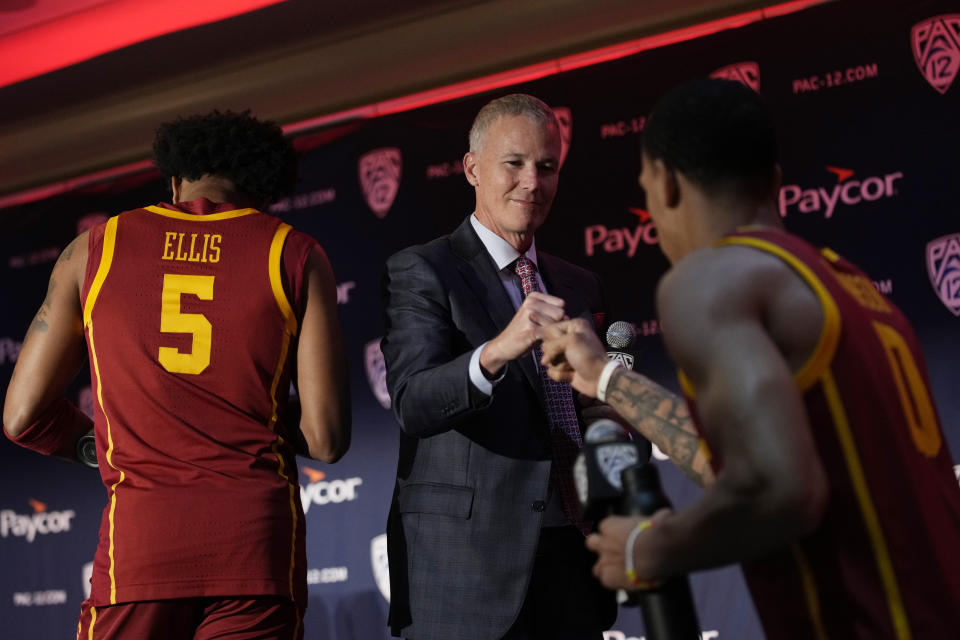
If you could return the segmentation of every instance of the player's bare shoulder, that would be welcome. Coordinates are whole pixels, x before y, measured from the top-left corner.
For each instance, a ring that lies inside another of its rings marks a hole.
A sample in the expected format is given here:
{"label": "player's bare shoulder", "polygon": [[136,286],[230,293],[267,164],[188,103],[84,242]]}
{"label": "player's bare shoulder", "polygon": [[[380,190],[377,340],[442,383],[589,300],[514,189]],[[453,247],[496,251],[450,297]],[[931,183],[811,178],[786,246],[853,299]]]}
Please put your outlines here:
{"label": "player's bare shoulder", "polygon": [[794,269],[775,255],[748,246],[727,245],[694,251],[674,267],[661,282],[657,299],[660,316],[668,341],[671,333],[683,335],[692,332],[709,332],[712,328],[739,321],[760,323],[794,370],[799,369],[816,346],[823,323],[823,310],[816,295]]}
{"label": "player's bare shoulder", "polygon": [[78,296],[82,286],[88,255],[89,230],[75,237],[62,251],[54,267],[54,275],[75,286]]}

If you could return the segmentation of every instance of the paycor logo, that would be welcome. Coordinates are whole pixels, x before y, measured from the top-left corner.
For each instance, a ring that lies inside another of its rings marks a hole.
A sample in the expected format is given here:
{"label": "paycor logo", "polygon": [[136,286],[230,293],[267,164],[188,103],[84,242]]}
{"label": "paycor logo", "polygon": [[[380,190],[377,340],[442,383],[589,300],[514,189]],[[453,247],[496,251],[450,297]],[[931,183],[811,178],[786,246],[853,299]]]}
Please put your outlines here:
{"label": "paycor logo", "polygon": [[870,202],[897,195],[896,181],[903,178],[903,173],[899,171],[886,174],[882,176],[873,176],[862,179],[853,178],[855,171],[850,169],[828,166],[826,170],[836,175],[837,183],[829,188],[822,187],[804,188],[798,185],[784,185],[779,192],[779,205],[781,216],[785,217],[794,210],[803,213],[823,212],[824,218],[831,219],[839,203],[854,207],[864,201]]}
{"label": "paycor logo", "polygon": [[47,507],[44,503],[32,499],[28,500],[35,511],[31,514],[19,514],[9,509],[0,510],[0,537],[5,538],[9,536],[18,537],[24,537],[28,543],[32,543],[37,535],[46,535],[66,532],[71,530],[71,520],[76,514],[74,510],[54,511],[47,511]]}
{"label": "paycor logo", "polygon": [[641,242],[650,247],[659,243],[657,232],[648,212],[642,209],[632,207],[628,210],[638,217],[639,221],[635,227],[610,228],[601,224],[587,226],[584,231],[585,250],[586,256],[592,256],[596,253],[617,253],[625,251],[629,259],[634,256]]}
{"label": "paycor logo", "polygon": [[328,481],[324,472],[305,466],[301,469],[308,477],[310,481],[307,485],[301,487],[301,500],[304,513],[308,512],[311,504],[323,505],[353,501],[357,499],[357,487],[362,484],[362,479],[358,477]]}

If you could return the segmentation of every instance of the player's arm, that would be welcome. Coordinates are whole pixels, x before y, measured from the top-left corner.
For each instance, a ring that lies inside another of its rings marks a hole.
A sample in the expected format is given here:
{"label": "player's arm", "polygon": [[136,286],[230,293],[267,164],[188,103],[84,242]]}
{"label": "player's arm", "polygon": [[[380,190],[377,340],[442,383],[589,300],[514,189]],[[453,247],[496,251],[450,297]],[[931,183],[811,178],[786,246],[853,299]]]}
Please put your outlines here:
{"label": "player's arm", "polygon": [[[686,475],[700,486],[709,485],[714,479],[706,453],[699,445],[699,436],[682,399],[642,374],[621,368],[614,371],[606,387],[605,401],[617,414],[658,448]],[[555,379],[571,383],[574,388],[587,396],[596,397],[599,377],[608,361],[606,352],[589,323],[581,318],[547,327],[543,344],[543,362],[549,365],[548,373]]]}
{"label": "player's arm", "polygon": [[493,396],[482,393],[469,379],[469,366],[475,347],[468,343],[454,320],[449,286],[444,280],[445,270],[424,253],[412,247],[399,252],[387,259],[383,286],[385,321],[385,333],[381,344],[386,370],[386,381],[392,403],[391,407],[404,434],[416,438],[430,437],[455,428],[466,418],[489,406]]}
{"label": "player's arm", "polygon": [[349,381],[337,309],[336,285],[332,269],[322,248],[315,247],[307,259],[305,284],[306,290],[306,301],[297,350],[297,385],[301,408],[300,428],[310,457],[328,463],[334,463],[343,456],[349,447],[351,438],[351,413]]}
{"label": "player's arm", "polygon": [[[817,526],[828,499],[828,484],[790,367],[767,332],[764,322],[773,299],[797,277],[786,266],[767,255],[746,248],[728,247],[693,253],[663,280],[657,299],[668,348],[677,365],[687,374],[696,392],[696,401],[713,454],[723,461],[715,481],[691,508],[659,517],[657,524],[638,535],[634,547],[638,577],[651,579],[752,558],[797,539]],[[602,555],[595,572],[609,585],[624,575],[622,560],[603,561],[617,545],[621,551],[627,534],[636,522],[623,518],[610,520],[588,543]]]}
{"label": "player's arm", "polygon": [[80,293],[87,260],[87,232],[72,241],[60,255],[50,277],[46,296],[28,329],[5,398],[3,414],[4,430],[9,438],[21,445],[43,453],[76,460],[75,447],[77,440],[93,427],[91,420],[65,399],[64,393],[85,360],[85,351]]}
{"label": "player's arm", "polygon": [[684,474],[700,486],[708,486],[715,478],[706,452],[700,445],[700,438],[692,421],[684,400],[640,373],[621,368],[613,371],[606,393],[606,402],[623,417],[639,432],[658,447]]}

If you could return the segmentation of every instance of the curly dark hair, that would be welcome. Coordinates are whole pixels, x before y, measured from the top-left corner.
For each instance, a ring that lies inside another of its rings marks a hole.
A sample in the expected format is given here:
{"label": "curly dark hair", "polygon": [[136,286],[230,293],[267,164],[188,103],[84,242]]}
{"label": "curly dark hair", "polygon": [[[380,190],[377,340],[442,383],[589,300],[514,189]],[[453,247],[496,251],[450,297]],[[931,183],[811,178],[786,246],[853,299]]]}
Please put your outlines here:
{"label": "curly dark hair", "polygon": [[160,125],[156,132],[153,149],[156,166],[166,178],[174,177],[194,181],[207,174],[220,176],[231,180],[239,191],[264,202],[268,203],[292,192],[296,184],[298,159],[290,141],[285,138],[280,127],[273,122],[256,120],[247,109],[240,113],[215,110],[209,113],[178,118]]}
{"label": "curly dark hair", "polygon": [[774,123],[765,102],[756,92],[734,81],[716,79],[698,78],[679,85],[664,95],[653,108],[643,133],[642,149],[650,159],[660,159],[706,189],[734,189],[745,195],[761,197],[768,194],[776,176],[777,148]]}

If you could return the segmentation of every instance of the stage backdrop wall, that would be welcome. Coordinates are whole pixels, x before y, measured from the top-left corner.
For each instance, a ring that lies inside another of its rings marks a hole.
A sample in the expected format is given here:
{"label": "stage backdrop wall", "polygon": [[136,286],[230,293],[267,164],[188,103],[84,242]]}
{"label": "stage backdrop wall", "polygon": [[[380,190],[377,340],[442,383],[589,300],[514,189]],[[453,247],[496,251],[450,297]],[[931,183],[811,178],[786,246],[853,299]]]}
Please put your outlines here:
{"label": "stage backdrop wall", "polygon": [[[565,153],[560,190],[550,218],[537,236],[538,246],[602,274],[612,307],[607,320],[629,320],[639,327],[640,370],[676,389],[675,371],[664,354],[653,304],[654,286],[666,268],[637,183],[639,141],[648,111],[661,92],[691,76],[711,74],[737,79],[763,94],[777,115],[784,179],[779,203],[788,228],[861,264],[873,277],[875,286],[902,308],[915,325],[927,357],[936,402],[954,458],[960,455],[960,228],[955,193],[959,136],[960,90],[955,79],[960,61],[960,5],[954,2],[839,2],[510,88],[535,94],[554,106],[564,126]],[[494,93],[340,127],[297,142],[305,151],[299,193],[271,210],[324,244],[334,267],[350,365],[354,421],[353,447],[344,459],[333,467],[301,458],[300,479],[307,522],[310,602],[306,618],[307,637],[364,640],[389,637],[385,625],[388,597],[384,526],[394,479],[398,428],[388,408],[379,343],[383,330],[380,285],[385,259],[395,251],[451,231],[472,209],[472,191],[461,174],[471,117]],[[96,472],[25,451],[0,438],[0,635],[10,640],[72,637],[88,581],[105,494]],[[157,174],[146,174],[1,212],[0,283],[0,381],[8,382],[26,328],[44,296],[48,275],[59,253],[76,234],[119,211],[169,199]],[[705,638],[752,640],[763,636],[737,567],[694,574],[692,583]],[[695,499],[700,491],[662,458],[658,462],[669,495],[680,507]],[[643,637],[643,626],[637,611],[624,608],[606,640]],[[84,372],[69,393],[72,399],[91,412],[90,380]]]}

